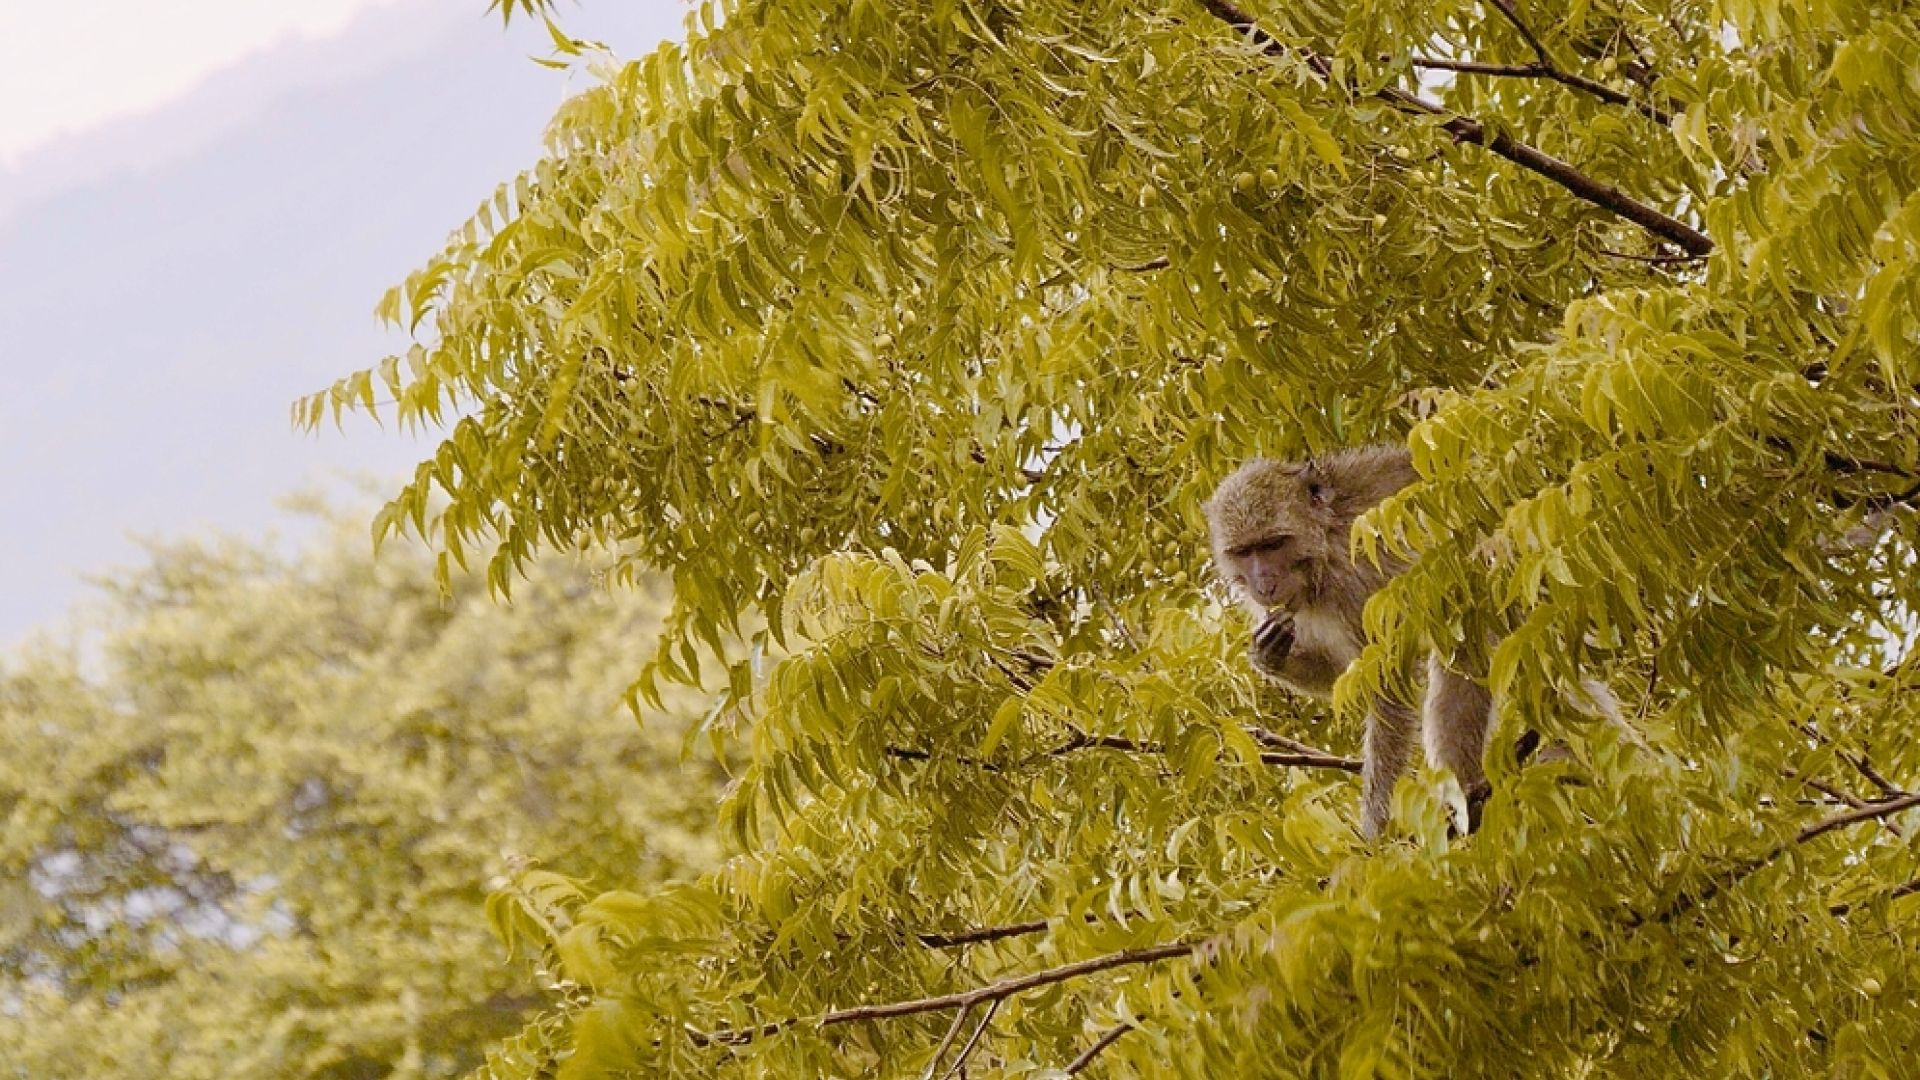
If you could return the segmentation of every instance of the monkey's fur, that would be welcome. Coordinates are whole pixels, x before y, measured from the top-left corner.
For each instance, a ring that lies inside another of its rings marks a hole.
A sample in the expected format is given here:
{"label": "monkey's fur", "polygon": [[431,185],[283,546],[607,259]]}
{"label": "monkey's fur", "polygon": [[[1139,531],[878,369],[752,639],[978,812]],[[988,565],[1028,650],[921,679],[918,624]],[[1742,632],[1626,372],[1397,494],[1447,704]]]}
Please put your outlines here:
{"label": "monkey's fur", "polygon": [[[1224,480],[1206,506],[1217,568],[1258,619],[1249,654],[1256,669],[1300,691],[1323,698],[1361,650],[1364,639],[1361,616],[1367,598],[1405,565],[1389,560],[1378,566],[1349,558],[1351,524],[1362,513],[1415,479],[1407,450],[1396,446],[1372,446],[1335,452],[1295,463],[1254,458]],[[1492,698],[1482,686],[1448,669],[1436,655],[1429,655],[1423,723],[1410,704],[1381,696],[1370,707],[1364,738],[1362,834],[1376,838],[1388,823],[1393,786],[1408,764],[1416,727],[1422,728],[1428,759],[1451,770],[1472,800],[1484,795],[1483,753],[1492,716]]]}

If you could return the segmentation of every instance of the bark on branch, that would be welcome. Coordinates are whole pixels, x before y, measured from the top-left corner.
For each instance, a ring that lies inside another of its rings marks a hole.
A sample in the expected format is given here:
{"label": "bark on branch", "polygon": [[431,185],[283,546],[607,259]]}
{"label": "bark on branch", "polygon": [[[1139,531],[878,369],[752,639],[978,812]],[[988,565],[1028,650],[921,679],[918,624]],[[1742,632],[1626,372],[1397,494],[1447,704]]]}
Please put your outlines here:
{"label": "bark on branch", "polygon": [[859,1022],[958,1009],[969,1010],[980,1004],[998,1002],[1026,991],[1122,967],[1149,964],[1190,954],[1197,944],[1191,941],[1180,941],[1169,944],[1125,950],[995,981],[966,991],[902,1001],[873,1004],[831,1011],[810,1020],[798,1019],[779,1021],[744,1029],[726,1029],[710,1032],[690,1030],[689,1035],[697,1045],[742,1045],[804,1023],[817,1029]]}
{"label": "bark on branch", "polygon": [[1132,1029],[1131,1025],[1123,1022],[1110,1029],[1065,1067],[1063,1071],[1068,1075],[1077,1075],[1084,1070],[1105,1050],[1125,1034]]}
{"label": "bark on branch", "polygon": [[[1772,863],[1794,848],[1835,830],[1870,820],[1880,820],[1916,807],[1920,807],[1920,793],[1882,800],[1829,816],[1803,828],[1790,840],[1778,845],[1763,855],[1738,864],[1716,876],[1697,892],[1683,892],[1656,920],[1667,922],[1696,908]],[[1645,920],[1635,919],[1631,925],[1638,925]]]}
{"label": "bark on branch", "polygon": [[930,948],[949,948],[1001,940],[1007,938],[1043,932],[1049,927],[1049,920],[1040,919],[1027,922],[982,928],[946,934],[927,933],[917,934],[917,941]]}
{"label": "bark on branch", "polygon": [[[1434,117],[1455,142],[1472,143],[1561,186],[1576,197],[1607,210],[1680,247],[1690,255],[1705,256],[1714,251],[1715,244],[1705,233],[1622,192],[1619,188],[1588,175],[1568,163],[1501,132],[1489,130],[1480,120],[1453,112],[1419,95],[1388,86],[1372,95],[1405,113]],[[1287,45],[1259,26],[1250,16],[1227,0],[1197,0],[1210,14],[1245,36],[1269,55],[1296,55],[1323,79],[1333,82],[1332,64],[1323,56],[1308,49]]]}
{"label": "bark on branch", "polygon": [[[1344,757],[1255,728],[1249,731],[1263,745],[1278,748],[1260,753],[1259,760],[1264,764],[1279,767],[1322,768],[1358,774],[1362,771],[1362,761]],[[1021,764],[1061,757],[1083,750],[1100,749],[1139,754],[1164,754],[1167,748],[1156,742],[1144,742],[1118,736],[1094,735],[1077,728],[1070,728],[1068,737],[1060,743],[1034,755]],[[932,751],[889,744],[883,751],[887,757],[909,761],[931,761],[936,756]],[[1002,765],[963,755],[956,755],[951,760],[990,772],[1002,772]]]}
{"label": "bark on branch", "polygon": [[1607,103],[1631,108],[1663,127],[1671,125],[1672,117],[1666,110],[1634,98],[1599,81],[1541,62],[1522,64],[1507,64],[1428,57],[1414,57],[1409,61],[1414,68],[1499,77],[1548,80],[1579,90]]}

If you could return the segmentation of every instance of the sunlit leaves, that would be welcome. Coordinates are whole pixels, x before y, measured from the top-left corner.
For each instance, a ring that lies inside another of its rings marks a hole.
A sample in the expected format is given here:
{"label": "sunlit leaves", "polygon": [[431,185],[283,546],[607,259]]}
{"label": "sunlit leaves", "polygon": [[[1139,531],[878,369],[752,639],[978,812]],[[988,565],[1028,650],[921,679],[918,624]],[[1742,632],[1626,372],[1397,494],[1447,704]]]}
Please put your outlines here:
{"label": "sunlit leaves", "polygon": [[[702,734],[745,758],[721,811],[736,857],[693,891],[701,917],[615,893],[589,931],[503,922],[579,985],[576,1070],[772,1076],[934,1073],[950,1016],[824,1025],[833,1009],[949,994],[1066,960],[1201,938],[1203,962],[1112,973],[1003,1002],[968,1060],[969,1076],[1059,1070],[1124,1021],[1096,1066],[1116,1075],[1814,1074],[1860,1068],[1916,1033],[1911,956],[1871,944],[1915,917],[1888,896],[1915,875],[1906,819],[1793,840],[1809,821],[1920,786],[1909,699],[1920,267],[1920,33],[1904,8],[1874,3],[1246,5],[1270,40],[1228,30],[1216,5],[957,0],[905,5],[797,1],[702,7],[685,43],[613,70],[555,117],[548,159],[504,189],[381,308],[418,328],[419,349],[299,405],[309,425],[388,390],[403,422],[458,420],[378,524],[421,532],[504,592],[540,549],[607,540],[674,577],[677,611],[634,699],[689,681],[721,691]],[[1411,445],[1422,480],[1367,517],[1357,547],[1418,561],[1367,607],[1371,645],[1342,685],[1327,727],[1252,678],[1239,654],[1245,627],[1206,589],[1198,499],[1235,462],[1383,439]],[[1275,747],[1355,749],[1357,705],[1409,680],[1431,647],[1501,691],[1492,801],[1477,836],[1448,834],[1455,793],[1431,775],[1400,790],[1397,840],[1366,851],[1351,836],[1351,777]],[[1529,142],[1580,173],[1712,234],[1712,258],[1686,254],[1544,176],[1452,138],[1447,109]],[[1591,721],[1583,685],[1599,678],[1624,702],[1634,733]],[[1522,769],[1510,749],[1524,728],[1564,744]],[[1030,928],[952,952],[942,934],[993,925]],[[569,923],[596,900],[556,902]]]}
{"label": "sunlit leaves", "polygon": [[[429,1077],[460,1076],[532,1012],[553,975],[532,981],[529,964],[503,964],[481,916],[487,889],[519,876],[486,906],[494,928],[517,955],[539,960],[561,935],[626,945],[602,926],[621,895],[591,897],[554,871],[641,887],[715,864],[710,808],[721,780],[702,760],[679,763],[680,698],[640,730],[616,703],[636,641],[656,629],[663,597],[646,587],[611,596],[591,584],[587,568],[555,559],[521,584],[514,610],[490,603],[479,580],[456,575],[457,597],[442,601],[419,548],[394,542],[375,563],[359,526],[335,516],[323,541],[289,554],[265,544],[181,543],[155,549],[151,565],[111,579],[96,647],[85,660],[50,652],[11,656],[0,672],[0,868],[0,1061],[25,1076],[336,1077],[344,1060],[361,1069]],[[534,1070],[573,1040],[552,1017],[493,1052],[497,1068]],[[670,893],[650,906],[654,925],[677,928]]]}

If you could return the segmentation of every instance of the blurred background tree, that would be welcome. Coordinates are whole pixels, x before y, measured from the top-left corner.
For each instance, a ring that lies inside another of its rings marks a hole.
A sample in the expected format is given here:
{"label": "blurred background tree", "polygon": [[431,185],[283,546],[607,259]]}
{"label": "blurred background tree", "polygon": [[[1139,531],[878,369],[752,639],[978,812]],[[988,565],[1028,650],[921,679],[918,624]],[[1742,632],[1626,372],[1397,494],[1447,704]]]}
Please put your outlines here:
{"label": "blurred background tree", "polygon": [[[722,810],[732,856],[694,886],[602,890],[531,877],[496,898],[495,926],[556,972],[555,1009],[492,1059],[491,1076],[1058,1076],[1893,1075],[1920,1040],[1913,628],[1914,501],[1920,498],[1920,20],[1895,0],[1377,0],[1339,5],[1119,0],[743,0],[698,6],[686,42],[620,65],[556,30],[557,63],[595,65],[603,80],[555,117],[549,158],[502,189],[383,305],[419,344],[296,406],[304,422],[391,399],[403,423],[451,423],[445,442],[374,523],[419,534],[505,592],[543,549],[607,542],[675,584],[667,639],[639,680],[643,699],[725,668],[711,734],[749,759]],[[1327,718],[1256,682],[1241,655],[1246,628],[1207,585],[1199,500],[1239,460],[1384,439],[1408,443],[1422,480],[1373,516],[1360,542],[1420,559],[1369,608],[1372,641]],[[1498,748],[1483,829],[1450,836],[1444,784],[1403,784],[1394,838],[1364,846],[1352,834],[1353,705],[1436,642],[1501,692],[1500,748],[1528,727],[1568,743],[1570,760],[1521,770]],[[1634,753],[1563,706],[1581,676],[1605,678],[1649,744]]]}
{"label": "blurred background tree", "polygon": [[485,1046],[517,1029],[540,998],[529,971],[506,964],[481,915],[485,893],[537,860],[590,881],[627,883],[692,876],[716,865],[710,807],[721,779],[712,764],[681,763],[685,709],[666,709],[641,728],[619,703],[636,659],[651,649],[665,601],[657,583],[608,595],[581,560],[544,561],[509,608],[489,601],[478,583],[456,575],[444,602],[420,547],[395,542],[377,562],[351,516],[331,511],[326,543],[296,553],[237,539],[153,544],[150,564],[106,580],[82,650],[40,645],[0,671],[0,1075],[25,1078],[439,1077],[467,1072]]}

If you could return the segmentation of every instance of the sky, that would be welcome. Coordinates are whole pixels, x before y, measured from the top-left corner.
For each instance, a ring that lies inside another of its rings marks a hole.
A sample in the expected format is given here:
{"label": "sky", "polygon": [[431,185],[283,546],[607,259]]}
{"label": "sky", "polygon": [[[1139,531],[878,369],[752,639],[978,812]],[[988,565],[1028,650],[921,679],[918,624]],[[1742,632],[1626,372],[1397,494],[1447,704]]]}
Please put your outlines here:
{"label": "sky", "polygon": [[0,133],[0,167],[16,167],[23,157],[57,137],[80,135],[108,120],[150,111],[180,97],[213,72],[295,37],[327,37],[338,33],[366,8],[398,0],[198,0],[192,3],[155,3],[150,0],[0,0]]}
{"label": "sky", "polygon": [[[0,522],[0,649],[64,624],[62,615],[87,596],[86,579],[142,560],[138,539],[225,533],[297,535],[302,523],[276,508],[284,495],[318,486],[351,491],[367,476],[390,491],[433,444],[350,418],[345,433],[293,431],[289,403],[408,344],[371,315],[381,292],[423,261],[501,183],[538,160],[545,121],[585,76],[548,70],[530,61],[551,51],[543,26],[521,18],[504,31],[483,0],[0,0]],[[681,31],[682,0],[590,0],[562,8],[565,29],[636,57]]]}

